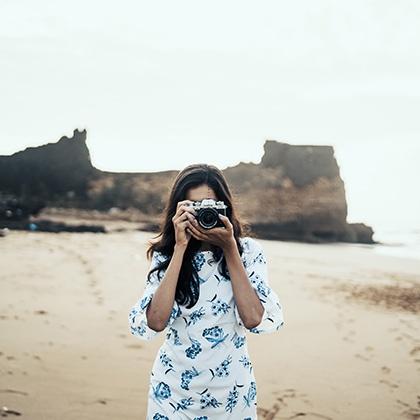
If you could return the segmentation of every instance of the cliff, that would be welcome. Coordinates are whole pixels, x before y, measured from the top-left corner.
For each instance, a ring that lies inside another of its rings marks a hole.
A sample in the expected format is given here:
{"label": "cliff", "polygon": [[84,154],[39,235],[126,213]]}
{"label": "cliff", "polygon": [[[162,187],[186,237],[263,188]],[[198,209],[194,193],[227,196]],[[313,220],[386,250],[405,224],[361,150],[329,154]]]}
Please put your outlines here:
{"label": "cliff", "polygon": [[[332,146],[292,145],[271,140],[265,142],[263,155],[259,164],[241,162],[237,165],[223,170],[235,197],[241,215],[251,226],[256,235],[263,238],[316,242],[335,241],[372,243],[373,230],[362,223],[348,224],[345,189]],[[13,194],[17,199],[25,202],[37,200],[37,210],[41,199],[43,206],[58,206],[105,210],[115,207],[126,209],[132,207],[139,209],[152,223],[158,222],[174,178],[178,171],[166,171],[155,173],[117,173],[101,171],[92,166],[86,140],[86,131],[74,130],[73,137],[62,137],[58,142],[25,149],[10,156],[0,156],[0,193]]]}
{"label": "cliff", "polygon": [[89,180],[94,178],[99,173],[91,164],[89,151],[86,144],[86,130],[80,131],[74,130],[73,137],[69,138],[65,136],[61,137],[57,143],[50,143],[37,147],[29,147],[22,151],[17,152],[9,156],[0,156],[0,191],[16,194],[17,196],[26,198],[33,197],[46,201],[59,200],[66,196],[70,197],[75,196],[85,199]]}
{"label": "cliff", "polygon": [[310,242],[336,241],[372,243],[373,229],[361,223],[355,224],[347,224],[347,206],[344,183],[340,176],[340,172],[332,146],[294,145],[273,141],[266,141],[264,145],[264,154],[259,164],[243,163],[224,170],[225,175],[241,203],[241,213],[251,224],[253,231],[262,237],[276,239],[300,240]]}

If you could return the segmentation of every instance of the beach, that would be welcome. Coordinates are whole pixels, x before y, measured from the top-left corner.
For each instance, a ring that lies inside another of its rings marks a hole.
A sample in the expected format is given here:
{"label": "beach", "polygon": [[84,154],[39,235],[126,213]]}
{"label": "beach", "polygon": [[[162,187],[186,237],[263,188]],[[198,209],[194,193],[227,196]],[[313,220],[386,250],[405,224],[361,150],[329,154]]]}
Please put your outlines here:
{"label": "beach", "polygon": [[[164,339],[164,332],[148,343],[130,335],[127,314],[142,293],[149,264],[145,254],[147,242],[154,234],[140,231],[114,232],[105,234],[85,233],[54,233],[11,231],[8,236],[0,239],[0,278],[0,405],[20,413],[20,418],[35,420],[88,420],[108,419],[116,420],[145,419],[150,370],[157,351]],[[420,260],[382,255],[374,252],[372,246],[343,244],[309,244],[258,239],[266,252],[270,285],[277,293],[283,306],[285,325],[275,333],[258,335],[248,332],[248,347],[257,381],[258,419],[314,419],[373,420],[420,419]]]}

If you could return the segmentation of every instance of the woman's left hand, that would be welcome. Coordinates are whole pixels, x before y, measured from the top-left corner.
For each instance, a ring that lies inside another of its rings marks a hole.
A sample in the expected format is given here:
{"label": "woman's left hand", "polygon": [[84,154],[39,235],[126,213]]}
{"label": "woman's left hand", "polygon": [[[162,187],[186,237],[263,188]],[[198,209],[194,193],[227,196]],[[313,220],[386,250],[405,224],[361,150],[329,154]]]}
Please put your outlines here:
{"label": "woman's left hand", "polygon": [[193,236],[198,240],[207,242],[223,249],[224,250],[231,246],[236,245],[236,243],[233,232],[233,226],[228,217],[220,214],[219,215],[220,220],[224,223],[224,227],[219,227],[215,228],[207,229],[202,228],[197,221],[194,216],[188,214],[189,219],[190,223],[188,228]]}

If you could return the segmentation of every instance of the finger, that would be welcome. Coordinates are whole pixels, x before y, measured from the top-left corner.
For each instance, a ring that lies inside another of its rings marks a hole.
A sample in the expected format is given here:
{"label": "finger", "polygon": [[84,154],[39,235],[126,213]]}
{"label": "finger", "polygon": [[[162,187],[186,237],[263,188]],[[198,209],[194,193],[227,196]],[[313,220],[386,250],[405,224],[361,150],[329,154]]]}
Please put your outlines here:
{"label": "finger", "polygon": [[199,230],[202,234],[206,233],[206,231],[202,229],[198,222],[196,218],[193,214],[187,213],[185,213],[188,218],[193,225],[194,226],[195,226],[197,230]]}
{"label": "finger", "polygon": [[191,229],[189,229],[189,233],[196,239],[199,240],[203,240],[198,237],[197,236],[194,232],[191,231]]}
{"label": "finger", "polygon": [[190,221],[186,222],[190,224],[188,226],[190,229],[192,234],[199,238],[201,240],[205,240],[207,239],[205,235],[203,235]]}
{"label": "finger", "polygon": [[192,233],[201,240],[206,241],[207,239],[206,235],[205,235],[198,230],[190,221],[189,223],[189,227]]}
{"label": "finger", "polygon": [[188,203],[192,203],[192,201],[190,200],[186,200],[188,199],[180,201],[177,204],[177,210],[178,210],[180,206]]}
{"label": "finger", "polygon": [[184,212],[188,212],[194,215],[195,214],[195,210],[191,207],[189,206],[184,205],[180,206],[179,210]]}
{"label": "finger", "polygon": [[180,229],[187,230],[185,229],[189,226],[188,222],[189,223],[187,219],[186,221],[182,222],[179,223],[178,226]]}
{"label": "finger", "polygon": [[200,232],[201,234],[206,235],[209,233],[209,230],[202,227],[197,220],[195,216],[194,216],[191,218],[190,219],[193,225],[196,229],[196,230]]}
{"label": "finger", "polygon": [[195,238],[200,241],[208,242],[208,238],[205,237],[199,234],[198,234],[195,232],[190,228],[190,231],[191,233],[194,237]]}
{"label": "finger", "polygon": [[184,205],[181,205],[176,212],[172,219],[174,223],[179,220],[176,219],[185,220],[185,218],[179,218],[182,216],[186,213],[190,213],[194,215],[195,214],[193,209],[188,207]]}
{"label": "finger", "polygon": [[179,216],[179,215],[188,210],[189,211],[194,212],[193,208],[189,205],[194,202],[190,201],[192,200],[185,200],[178,202],[177,207],[175,214]]}
{"label": "finger", "polygon": [[187,220],[189,220],[187,214],[189,212],[185,212],[185,213],[180,214],[178,217],[173,220],[173,222],[175,225]]}
{"label": "finger", "polygon": [[223,224],[228,228],[233,227],[233,226],[230,221],[228,217],[221,214],[219,214],[219,217]]}

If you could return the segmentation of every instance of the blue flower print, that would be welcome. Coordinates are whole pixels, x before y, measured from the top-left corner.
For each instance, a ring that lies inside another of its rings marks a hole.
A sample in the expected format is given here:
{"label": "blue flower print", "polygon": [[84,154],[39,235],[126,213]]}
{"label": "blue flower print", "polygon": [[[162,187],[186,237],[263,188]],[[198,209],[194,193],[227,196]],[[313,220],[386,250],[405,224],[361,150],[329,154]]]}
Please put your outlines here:
{"label": "blue flower print", "polygon": [[139,305],[142,310],[144,310],[151,300],[152,300],[153,296],[151,294],[146,296],[140,301]]}
{"label": "blue flower print", "polygon": [[202,253],[198,253],[194,255],[193,259],[193,263],[198,272],[199,271],[200,271],[205,262],[205,258],[203,254]]}
{"label": "blue flower print", "polygon": [[132,334],[137,335],[143,336],[145,335],[147,330],[146,329],[147,324],[146,321],[142,320],[140,323],[140,325],[136,326],[131,325],[130,328]]}
{"label": "blue flower print", "polygon": [[247,356],[244,355],[243,354],[239,360],[245,368],[248,368],[251,373],[252,370],[252,364],[250,360]]}
{"label": "blue flower print", "polygon": [[154,396],[160,404],[161,400],[169,398],[171,395],[170,387],[166,383],[162,382],[159,382],[157,386],[153,388],[153,392]]}
{"label": "blue flower print", "polygon": [[165,351],[162,351],[159,357],[160,360],[163,366],[168,367],[170,368],[166,370],[165,369],[165,374],[172,370],[175,371],[173,368],[173,366],[171,358],[167,355]]}
{"label": "blue flower print", "polygon": [[188,369],[182,372],[181,377],[181,388],[186,389],[184,390],[189,390],[189,385],[192,379],[200,374],[195,367],[192,367],[192,369]]}
{"label": "blue flower print", "polygon": [[155,413],[152,420],[169,420],[168,416],[162,415],[159,413]]}
{"label": "blue flower print", "polygon": [[257,256],[253,259],[252,264],[257,263],[255,262],[259,263],[266,264],[267,262],[263,253],[261,252],[259,252]]}
{"label": "blue flower print", "polygon": [[201,343],[197,340],[194,339],[190,337],[190,341],[192,342],[192,345],[186,349],[185,350],[186,356],[192,359],[193,359],[202,351],[201,347]]}
{"label": "blue flower print", "polygon": [[208,301],[212,303],[211,309],[213,314],[214,315],[225,314],[229,312],[230,307],[227,303],[222,301],[221,299],[217,299],[215,302],[214,299],[215,299],[217,295],[215,295],[211,301]]}
{"label": "blue flower print", "polygon": [[257,286],[257,289],[259,293],[265,297],[268,297],[268,295],[271,291],[270,288],[266,287],[265,283],[261,280],[260,280]]}
{"label": "blue flower print", "polygon": [[189,406],[193,405],[194,402],[192,397],[190,397],[186,398],[181,399],[181,401],[176,404],[176,406],[172,403],[169,404],[174,408],[174,412],[177,411],[182,410],[186,410]]}
{"label": "blue flower print", "polygon": [[[229,391],[229,394],[227,399],[227,403],[225,407],[225,411],[232,413],[233,408],[237,405],[238,400],[239,396],[239,391],[237,390],[238,384],[235,384],[232,390]],[[244,385],[240,385],[238,386],[242,386]]]}
{"label": "blue flower print", "polygon": [[201,393],[198,394],[201,395],[200,402],[201,405],[200,408],[203,409],[209,406],[213,407],[217,407],[216,408],[222,404],[221,402],[217,401],[217,399],[208,392],[207,393],[208,389],[206,389]]}
{"label": "blue flower print", "polygon": [[194,324],[199,320],[200,320],[204,317],[205,313],[205,310],[203,306],[202,306],[198,309],[193,311],[189,316],[189,320],[187,321],[187,325],[190,326],[192,322],[193,325]]}
{"label": "blue flower print", "polygon": [[182,313],[180,308],[178,304],[177,306],[172,308],[170,316],[168,319],[168,321],[167,325],[173,321],[179,316],[182,314],[180,313]]}
{"label": "blue flower print", "polygon": [[170,327],[168,333],[167,331],[166,338],[169,340],[173,335],[173,344],[176,345],[182,345],[182,344],[179,338],[178,331],[172,327]]}
{"label": "blue flower print", "polygon": [[204,329],[202,336],[208,340],[209,342],[213,343],[211,347],[212,348],[213,348],[224,341],[229,335],[230,334],[226,334],[224,337],[223,334],[224,333],[222,328],[218,326],[214,326],[214,327]]}
{"label": "blue flower print", "polygon": [[248,407],[250,406],[252,401],[255,399],[257,390],[256,389],[256,382],[254,381],[252,381],[250,385],[249,389],[246,395],[243,396],[245,403]]}
{"label": "blue flower print", "polygon": [[213,369],[209,369],[212,375],[213,380],[215,376],[220,377],[227,377],[229,374],[229,365],[231,364],[232,360],[232,356],[230,355],[222,361],[213,371]]}
{"label": "blue flower print", "polygon": [[235,334],[232,336],[231,341],[233,341],[234,344],[236,348],[240,348],[241,347],[245,344],[246,338],[245,336],[240,336],[236,331]]}
{"label": "blue flower print", "polygon": [[208,417],[206,416],[198,416],[200,417],[196,417],[192,420],[208,420]]}
{"label": "blue flower print", "polygon": [[256,288],[260,295],[266,297],[270,294],[271,290],[266,284],[260,276],[253,271],[250,276],[250,280],[251,282]]}

